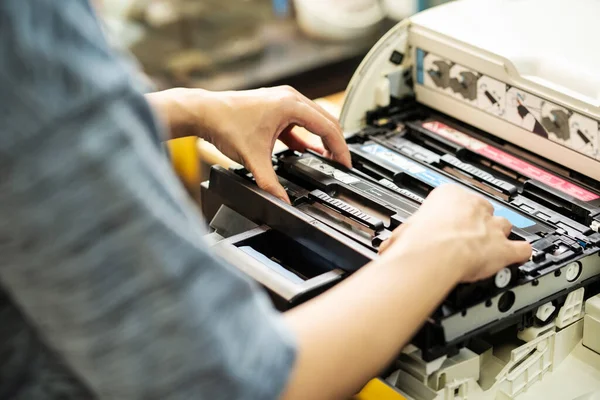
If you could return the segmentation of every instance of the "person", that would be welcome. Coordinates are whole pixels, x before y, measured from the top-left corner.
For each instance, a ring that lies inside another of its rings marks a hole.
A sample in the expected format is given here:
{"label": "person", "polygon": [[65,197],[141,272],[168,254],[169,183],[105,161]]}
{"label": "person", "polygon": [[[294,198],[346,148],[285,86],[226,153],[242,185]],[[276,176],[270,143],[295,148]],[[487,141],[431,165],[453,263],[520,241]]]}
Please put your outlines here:
{"label": "person", "polygon": [[[90,4],[83,0],[5,0],[0,3],[0,107],[2,130],[0,137],[0,399],[276,399],[313,399],[348,398],[381,370],[408,341],[418,327],[458,282],[469,282],[490,276],[507,265],[528,259],[531,249],[527,243],[508,241],[510,223],[494,215],[490,203],[453,185],[434,190],[417,213],[382,245],[381,256],[326,293],[284,314],[277,313],[257,286],[212,253],[202,240],[203,224],[175,176],[159,143],[170,136],[199,135],[251,170],[261,187],[286,202],[286,193],[277,182],[269,160],[276,137],[296,149],[311,148],[349,166],[351,160],[337,121],[290,87],[218,93],[179,88],[145,95],[137,89],[135,71],[109,48]],[[299,139],[291,127],[302,125],[322,138],[323,146]]]}

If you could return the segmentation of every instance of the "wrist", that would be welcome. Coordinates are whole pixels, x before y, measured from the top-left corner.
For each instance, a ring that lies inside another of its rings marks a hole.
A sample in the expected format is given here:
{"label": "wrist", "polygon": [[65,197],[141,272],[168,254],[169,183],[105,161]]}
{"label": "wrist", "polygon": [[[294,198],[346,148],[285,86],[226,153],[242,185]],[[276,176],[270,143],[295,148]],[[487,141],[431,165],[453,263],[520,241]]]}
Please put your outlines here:
{"label": "wrist", "polygon": [[374,262],[380,268],[390,270],[391,276],[397,275],[404,276],[403,272],[398,272],[404,268],[412,268],[417,267],[422,272],[430,276],[434,279],[442,279],[451,288],[461,282],[469,269],[469,260],[467,256],[459,251],[451,242],[447,243],[429,244],[423,239],[416,241],[404,237],[400,239],[388,249]]}
{"label": "wrist", "polygon": [[191,96],[192,90],[184,88],[173,88],[162,91],[147,94],[146,98],[170,130],[172,139],[181,137],[192,136],[196,136],[206,139],[207,131],[202,128],[206,109],[204,90],[198,89],[193,90],[195,95]]}

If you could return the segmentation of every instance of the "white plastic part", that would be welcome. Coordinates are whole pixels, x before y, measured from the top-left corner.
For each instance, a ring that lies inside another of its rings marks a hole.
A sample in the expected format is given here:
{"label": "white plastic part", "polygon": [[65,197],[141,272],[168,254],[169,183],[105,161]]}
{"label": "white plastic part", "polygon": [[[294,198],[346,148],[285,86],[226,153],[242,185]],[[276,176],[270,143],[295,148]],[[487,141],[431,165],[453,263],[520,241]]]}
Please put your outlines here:
{"label": "white plastic part", "polygon": [[588,299],[585,303],[585,314],[597,319],[600,320],[600,295],[596,295]]}
{"label": "white plastic part", "polygon": [[[378,43],[370,50],[359,66],[347,87],[345,100],[340,115],[340,123],[345,133],[354,133],[363,127],[365,123],[365,116],[367,112],[376,108],[376,102],[375,89],[379,80],[395,71],[403,70],[410,60],[410,54],[408,50],[408,36],[409,20],[403,20],[382,37]],[[403,63],[399,66],[394,64],[389,61],[394,51],[398,51],[404,55]],[[394,91],[410,93],[411,89],[401,81],[401,88],[390,88]]]}
{"label": "white plastic part", "polygon": [[424,361],[422,358],[422,354],[421,350],[417,349],[415,351],[408,353],[404,353],[403,359],[406,365],[406,369],[411,371],[416,376],[428,377],[429,376],[440,369],[443,364],[448,357],[444,356],[429,362]]}
{"label": "white plastic part", "polygon": [[584,322],[583,345],[592,351],[596,353],[600,354],[600,320],[585,314]]}
{"label": "white plastic part", "polygon": [[479,355],[468,349],[462,348],[457,355],[447,359],[439,369],[428,378],[428,386],[435,391],[450,387],[454,387],[453,382],[464,382],[470,379],[475,381],[479,380],[480,372],[480,366]]}
{"label": "white plastic part", "polygon": [[400,390],[407,400],[426,400],[438,399],[437,392],[430,388],[420,380],[412,375],[408,372],[402,369],[398,369],[391,374],[386,380],[389,385]]}
{"label": "white plastic part", "polygon": [[294,0],[297,20],[301,30],[311,37],[328,40],[347,40],[354,39],[371,34],[383,19],[385,15],[378,1],[372,0]]}
{"label": "white plastic part", "polygon": [[596,232],[599,232],[600,228],[600,222],[598,221],[592,221],[590,228]]}
{"label": "white plastic part", "polygon": [[550,371],[552,364],[554,348],[553,344],[555,332],[551,332],[516,349],[511,352],[510,360],[496,377],[496,387],[512,398],[525,391],[535,383],[540,381],[545,374]]}
{"label": "white plastic part", "polygon": [[419,350],[416,346],[412,344],[408,344],[402,349],[402,353],[404,354],[408,354],[416,352],[420,351]]}
{"label": "white plastic part", "polygon": [[390,81],[386,78],[381,78],[377,86],[376,93],[376,104],[380,107],[387,107],[390,103]]}
{"label": "white plastic part", "polygon": [[496,288],[504,288],[508,286],[511,281],[512,277],[512,273],[510,269],[508,268],[504,268],[497,273],[494,280]]}
{"label": "white plastic part", "polygon": [[[552,370],[540,383],[533,386],[525,393],[515,398],[514,400],[557,400],[574,399],[600,389],[600,355],[584,347],[581,343],[584,321],[580,320],[557,333],[555,337],[554,352],[554,358]],[[496,399],[492,396],[489,400]]]}
{"label": "white plastic part", "polygon": [[594,390],[594,391],[581,396],[574,399],[572,400],[600,400],[600,389],[596,390]]}
{"label": "white plastic part", "polygon": [[568,282],[572,282],[576,280],[579,276],[582,268],[580,263],[576,262],[571,262],[573,263],[568,264],[565,271],[565,278],[566,278]]}
{"label": "white plastic part", "polygon": [[540,327],[533,326],[525,329],[517,333],[517,337],[521,340],[525,342],[530,342],[551,331],[555,331],[555,326],[554,322],[550,322],[550,323],[544,326]]}
{"label": "white plastic part", "polygon": [[[416,371],[406,366],[403,360],[399,362],[400,368],[386,379],[389,384],[398,388],[407,400],[546,400],[557,400],[574,399],[598,390],[600,386],[600,355],[582,345],[581,340],[584,335],[584,320],[579,321],[557,332],[553,322],[543,328],[548,330],[534,338],[528,343],[519,346],[517,341],[508,340],[484,351],[475,352],[462,348],[458,355],[448,358],[437,371],[428,376],[424,370]],[[596,337],[600,337],[600,332],[595,332]],[[474,367],[479,364],[479,371]]]}
{"label": "white plastic part", "polygon": [[600,294],[587,300],[585,304],[585,311],[583,335],[583,345],[596,353],[600,354]]}
{"label": "white plastic part", "polygon": [[584,304],[583,302],[585,290],[583,287],[570,293],[567,297],[556,318],[555,323],[558,329],[562,329],[571,324],[583,318],[583,308]]}
{"label": "white plastic part", "polygon": [[388,383],[399,388],[404,392],[410,393],[404,397],[408,399],[461,399],[469,398],[473,390],[479,390],[477,383],[480,376],[480,355],[464,347],[455,356],[447,358],[435,371],[428,374],[424,369],[415,370],[412,360],[404,358],[399,361],[401,369],[396,371],[386,379]]}
{"label": "white plastic part", "polygon": [[468,399],[469,381],[464,380],[462,381],[454,381],[446,387],[444,393],[445,399],[452,400],[464,400]]}
{"label": "white plastic part", "polygon": [[541,306],[540,306],[536,312],[536,316],[539,320],[543,322],[547,322],[556,308],[551,302],[549,302],[545,304]]}
{"label": "white plastic part", "polygon": [[555,338],[555,347],[553,363],[553,371],[557,369],[562,363],[572,352],[575,347],[580,343],[583,336],[584,323],[582,319],[568,327],[557,332]]}

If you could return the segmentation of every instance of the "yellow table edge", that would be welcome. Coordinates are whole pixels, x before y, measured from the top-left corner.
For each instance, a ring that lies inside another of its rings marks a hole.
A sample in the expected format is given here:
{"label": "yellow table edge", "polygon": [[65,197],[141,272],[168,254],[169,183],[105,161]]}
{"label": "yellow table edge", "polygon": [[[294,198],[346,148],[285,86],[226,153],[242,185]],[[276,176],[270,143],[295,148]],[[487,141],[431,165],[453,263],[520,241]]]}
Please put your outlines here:
{"label": "yellow table edge", "polygon": [[367,383],[360,393],[354,396],[352,400],[407,400],[407,399],[383,381],[379,379],[373,379]]}

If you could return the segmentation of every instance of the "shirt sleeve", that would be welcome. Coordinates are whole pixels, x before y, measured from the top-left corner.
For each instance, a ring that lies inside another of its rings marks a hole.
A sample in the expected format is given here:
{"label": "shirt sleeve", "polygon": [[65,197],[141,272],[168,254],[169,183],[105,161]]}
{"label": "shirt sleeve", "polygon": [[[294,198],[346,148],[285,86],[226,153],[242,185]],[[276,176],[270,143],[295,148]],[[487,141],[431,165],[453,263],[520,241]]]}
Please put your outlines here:
{"label": "shirt sleeve", "polygon": [[284,388],[295,358],[295,339],[277,312],[273,310],[266,295],[232,267],[215,257],[202,242],[203,224],[157,144],[161,131],[144,97],[133,86],[129,68],[111,53],[90,7],[84,0],[5,0],[0,3],[0,255],[0,283],[47,343],[100,399],[276,399]]}

